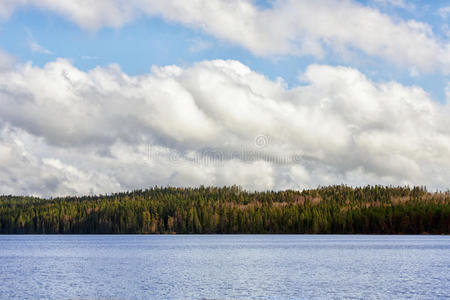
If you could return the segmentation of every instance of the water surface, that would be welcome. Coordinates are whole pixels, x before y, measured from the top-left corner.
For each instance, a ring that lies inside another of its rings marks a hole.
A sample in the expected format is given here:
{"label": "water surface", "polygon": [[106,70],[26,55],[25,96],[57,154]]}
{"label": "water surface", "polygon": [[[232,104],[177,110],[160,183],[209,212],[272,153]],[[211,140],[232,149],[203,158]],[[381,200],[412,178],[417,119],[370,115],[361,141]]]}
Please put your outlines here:
{"label": "water surface", "polygon": [[0,299],[7,299],[167,299],[222,299],[226,298],[289,299],[322,299],[339,298],[372,299],[384,298],[389,299],[413,298],[422,299],[437,299],[450,297],[450,238],[446,236],[379,236],[329,235],[23,235],[2,235],[0,239]]}

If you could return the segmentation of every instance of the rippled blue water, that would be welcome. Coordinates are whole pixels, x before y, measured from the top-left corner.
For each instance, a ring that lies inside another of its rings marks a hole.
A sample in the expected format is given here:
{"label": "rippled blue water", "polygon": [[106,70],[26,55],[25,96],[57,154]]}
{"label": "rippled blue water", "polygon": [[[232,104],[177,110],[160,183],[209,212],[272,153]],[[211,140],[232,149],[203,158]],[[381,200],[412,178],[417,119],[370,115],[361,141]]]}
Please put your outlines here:
{"label": "rippled blue water", "polygon": [[0,237],[0,299],[48,298],[55,299],[142,299],[159,298],[163,299],[196,298],[204,299],[243,298],[281,299],[356,298],[366,299],[375,298],[397,299],[401,298],[436,299],[450,297],[450,238],[446,236],[337,236],[315,235],[150,235],[45,235],[17,236],[5,235]]}

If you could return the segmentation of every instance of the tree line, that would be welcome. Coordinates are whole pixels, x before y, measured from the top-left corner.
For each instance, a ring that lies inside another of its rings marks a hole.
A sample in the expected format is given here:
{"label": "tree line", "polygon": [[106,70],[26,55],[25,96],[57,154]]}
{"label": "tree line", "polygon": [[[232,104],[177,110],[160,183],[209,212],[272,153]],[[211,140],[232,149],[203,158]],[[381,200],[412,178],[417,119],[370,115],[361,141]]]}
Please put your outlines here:
{"label": "tree line", "polygon": [[214,187],[184,188],[162,187],[105,195],[43,199],[34,197],[0,196],[0,234],[114,234],[181,233],[210,234],[219,233],[272,233],[381,234],[448,234],[450,230],[450,192],[428,193],[424,187],[394,187],[370,186],[354,188],[342,185],[299,191],[289,190],[283,191],[249,192],[235,186],[218,188]]}

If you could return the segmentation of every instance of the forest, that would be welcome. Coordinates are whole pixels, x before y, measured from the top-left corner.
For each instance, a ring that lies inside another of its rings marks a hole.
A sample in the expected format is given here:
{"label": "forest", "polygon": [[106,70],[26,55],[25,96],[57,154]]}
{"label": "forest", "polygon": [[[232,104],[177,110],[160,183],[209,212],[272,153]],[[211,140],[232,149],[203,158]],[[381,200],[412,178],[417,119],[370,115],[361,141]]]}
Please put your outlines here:
{"label": "forest", "polygon": [[162,187],[105,195],[43,199],[34,197],[8,196],[0,196],[0,233],[5,234],[159,234],[166,233],[189,234],[266,234],[270,233],[285,234],[450,234],[450,192],[427,192],[426,187],[394,187],[370,186],[354,188],[342,185],[299,191],[290,190],[282,191],[252,192],[244,191],[239,186],[186,188]]}

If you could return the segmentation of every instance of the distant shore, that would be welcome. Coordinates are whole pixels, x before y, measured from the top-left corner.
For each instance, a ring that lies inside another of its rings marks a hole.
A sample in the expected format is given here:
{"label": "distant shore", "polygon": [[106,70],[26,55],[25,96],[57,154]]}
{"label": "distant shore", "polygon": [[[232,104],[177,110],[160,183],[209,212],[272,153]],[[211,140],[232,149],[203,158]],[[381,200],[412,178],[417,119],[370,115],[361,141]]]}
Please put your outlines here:
{"label": "distant shore", "polygon": [[33,197],[11,196],[0,196],[0,234],[450,234],[450,194],[446,192],[428,193],[424,187],[395,187],[369,186],[358,188],[343,186],[333,186],[301,191],[255,192],[245,191],[236,186],[219,188],[215,187],[185,188],[155,188],[108,195],[43,199]]}

